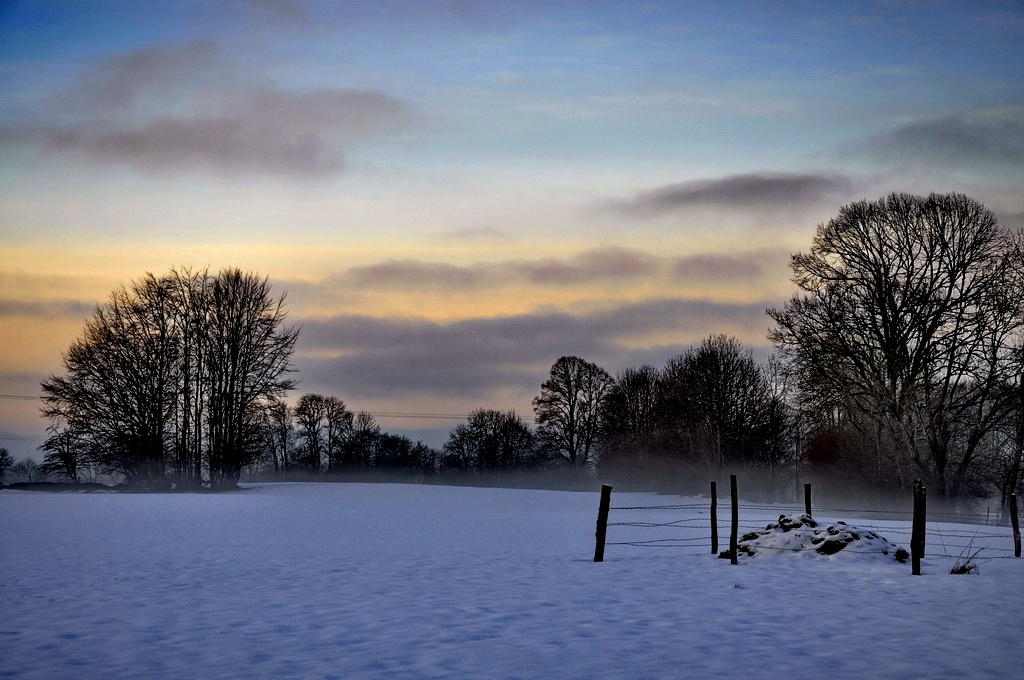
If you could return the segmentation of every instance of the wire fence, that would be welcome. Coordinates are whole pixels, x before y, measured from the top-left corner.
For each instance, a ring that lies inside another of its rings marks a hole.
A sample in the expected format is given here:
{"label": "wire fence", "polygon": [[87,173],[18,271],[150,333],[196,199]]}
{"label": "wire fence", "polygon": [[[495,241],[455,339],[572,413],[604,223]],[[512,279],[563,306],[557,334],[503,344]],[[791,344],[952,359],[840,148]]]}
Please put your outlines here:
{"label": "wire fence", "polygon": [[[609,510],[616,514],[630,512],[663,513],[670,517],[629,521],[607,521],[611,533],[604,545],[646,548],[667,548],[680,550],[689,555],[706,555],[712,545],[711,526],[711,499],[700,501],[666,504],[610,506]],[[926,558],[961,558],[978,552],[977,561],[1015,557],[1014,538],[1009,526],[996,528],[987,522],[970,522],[969,518],[990,520],[991,515],[967,515],[960,513],[934,512],[927,515],[930,524],[926,526],[925,537],[926,550],[922,556]],[[880,535],[893,535],[908,543],[912,533],[912,512],[903,510],[821,507],[813,508],[815,520],[822,524],[832,521],[853,522],[851,528],[875,532]],[[748,515],[737,525],[741,534],[768,528],[767,516],[756,522],[749,515],[772,513],[772,517],[803,514],[806,506],[794,504],[772,504],[740,503],[737,510]],[[793,548],[757,544],[757,550],[767,549],[788,552],[816,551],[818,546]],[[647,530],[667,530],[676,535],[646,538],[642,534]],[[879,554],[875,551],[846,548],[841,552],[856,554]],[[729,530],[732,522],[718,518],[719,529]],[[855,522],[859,517],[887,524]],[[964,530],[969,526],[977,526],[974,531]]]}

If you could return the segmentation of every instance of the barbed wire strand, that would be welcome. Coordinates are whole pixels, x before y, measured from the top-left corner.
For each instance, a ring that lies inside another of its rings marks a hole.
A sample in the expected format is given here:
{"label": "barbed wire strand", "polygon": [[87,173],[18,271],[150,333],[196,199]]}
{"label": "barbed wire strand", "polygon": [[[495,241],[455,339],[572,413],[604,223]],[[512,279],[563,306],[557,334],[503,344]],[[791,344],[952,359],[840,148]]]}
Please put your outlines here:
{"label": "barbed wire strand", "polygon": [[[974,539],[1011,539],[1010,533],[977,532],[972,533],[950,532],[937,529],[926,529],[926,538],[931,542],[939,541],[944,552],[925,553],[924,558],[961,558],[965,551],[976,549],[980,551],[1010,553],[1016,550],[1009,548],[974,545]],[[688,548],[697,543],[710,543],[711,536],[680,537],[627,541],[609,541],[606,545],[641,547]],[[706,523],[710,517],[699,517],[681,518],[664,522],[609,522],[608,527],[662,528],[693,529],[688,523]],[[708,503],[688,503],[684,504],[631,506],[615,506],[612,510],[687,510],[697,508],[710,510]],[[740,509],[767,511],[789,511],[802,514],[803,507],[799,505],[738,504]],[[842,508],[817,508],[818,512],[868,513],[912,516],[912,512]],[[871,525],[852,525],[852,529],[867,529],[902,535],[913,535],[912,530],[894,526]],[[817,546],[794,548],[771,546],[755,546],[752,550],[771,550],[791,552],[819,552]],[[972,515],[945,513],[929,513],[930,517],[953,517],[959,519],[971,519]],[[765,524],[741,523],[737,528],[760,530]],[[853,554],[879,554],[879,551],[850,550],[845,548],[842,552]],[[1010,555],[987,555],[980,560],[1016,558]],[[972,539],[969,544],[946,543],[946,539]],[[962,551],[959,555],[948,553],[948,549],[958,549]],[[973,518],[980,519],[979,513],[973,513]],[[707,554],[690,551],[690,555]],[[908,521],[894,518],[893,522]]]}

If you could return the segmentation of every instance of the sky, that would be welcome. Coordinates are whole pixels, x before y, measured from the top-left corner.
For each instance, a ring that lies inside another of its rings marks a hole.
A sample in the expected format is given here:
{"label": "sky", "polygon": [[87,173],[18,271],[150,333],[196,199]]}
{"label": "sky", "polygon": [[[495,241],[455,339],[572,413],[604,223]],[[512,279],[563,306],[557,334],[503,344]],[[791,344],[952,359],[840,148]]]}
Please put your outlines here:
{"label": "sky", "polygon": [[[1024,2],[670,2],[402,0],[387,3],[305,0],[82,0],[0,0],[0,396],[0,444],[19,457],[33,453],[46,428],[33,398],[97,303],[141,274],[179,267],[236,267],[268,276],[276,292],[286,293],[290,322],[302,327],[294,359],[299,390],[339,396],[353,409],[382,413],[464,414],[475,408],[513,409],[531,419],[531,399],[560,355],[578,355],[614,372],[645,363],[658,366],[714,332],[735,335],[762,358],[769,353],[767,308],[781,305],[791,294],[789,255],[809,247],[815,228],[852,200],[876,199],[890,192],[963,192],[989,206],[1008,228],[1024,226]],[[458,420],[380,417],[383,428],[440,444]]]}

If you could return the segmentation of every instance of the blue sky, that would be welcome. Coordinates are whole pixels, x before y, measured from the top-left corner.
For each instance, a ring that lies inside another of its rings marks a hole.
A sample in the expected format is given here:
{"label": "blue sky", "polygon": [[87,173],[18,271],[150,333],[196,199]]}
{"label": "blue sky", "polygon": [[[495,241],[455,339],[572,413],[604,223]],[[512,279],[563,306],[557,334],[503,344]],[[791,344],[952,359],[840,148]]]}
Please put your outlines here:
{"label": "blue sky", "polygon": [[[511,407],[528,414],[530,398],[559,354],[580,354],[614,371],[645,360],[657,364],[713,332],[731,333],[766,354],[766,308],[789,296],[787,256],[808,245],[815,227],[847,202],[897,192],[961,191],[983,201],[1011,228],[1024,222],[1024,2],[1005,2],[320,2],[299,0],[107,2],[9,0],[0,4],[0,296],[0,394],[35,394],[94,304],[131,277],[176,266],[238,266],[265,274],[288,295],[293,320],[307,326],[295,361],[306,374],[301,389],[336,394],[356,408],[406,412]],[[1,402],[0,436],[35,437],[42,425],[23,402]]]}

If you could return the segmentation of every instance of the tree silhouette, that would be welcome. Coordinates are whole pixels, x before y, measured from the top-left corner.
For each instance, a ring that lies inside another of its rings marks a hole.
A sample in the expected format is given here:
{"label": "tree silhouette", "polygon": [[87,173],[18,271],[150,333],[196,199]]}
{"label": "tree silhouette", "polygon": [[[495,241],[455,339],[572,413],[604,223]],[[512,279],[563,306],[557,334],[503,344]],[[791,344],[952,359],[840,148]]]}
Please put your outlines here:
{"label": "tree silhouette", "polygon": [[0,446],[0,484],[4,483],[7,473],[12,470],[15,463],[14,459],[6,448]]}
{"label": "tree silhouette", "polygon": [[700,463],[710,472],[720,471],[729,465],[752,464],[767,456],[775,443],[775,429],[773,396],[764,371],[737,339],[721,335],[708,337],[698,346],[670,360],[663,371],[662,418],[674,442],[673,448],[682,452],[692,461]]}
{"label": "tree silhouette", "polygon": [[234,269],[225,269],[215,276],[174,271],[160,279],[150,274],[113,292],[106,304],[97,306],[82,334],[64,354],[64,376],[52,376],[42,384],[45,416],[51,420],[51,454],[64,449],[62,441],[79,442],[103,470],[122,473],[130,484],[157,487],[169,485],[172,474],[179,483],[197,482],[204,468],[213,487],[234,486],[243,466],[261,451],[262,410],[269,401],[284,394],[294,384],[286,377],[298,330],[284,327],[283,297],[272,300],[268,280]]}
{"label": "tree silhouette", "polygon": [[663,401],[663,384],[661,372],[648,364],[637,368],[627,368],[618,374],[604,401],[602,418],[603,422],[603,443],[601,457],[601,469],[614,470],[624,473],[634,473],[641,478],[646,478],[651,457],[657,455],[663,423],[661,406]]}
{"label": "tree silhouette", "polygon": [[549,378],[542,384],[540,395],[533,400],[539,438],[551,459],[566,463],[575,476],[596,463],[597,444],[601,428],[601,418],[603,402],[613,384],[611,376],[603,369],[576,356],[563,356],[552,366]]}
{"label": "tree silhouette", "polygon": [[862,201],[842,207],[837,217],[818,228],[810,251],[792,256],[793,281],[803,290],[782,308],[768,310],[777,325],[770,337],[796,367],[805,403],[818,409],[839,408],[866,433],[873,431],[880,450],[888,444],[930,479],[939,496],[956,495],[963,488],[979,445],[1003,415],[1008,404],[1002,387],[1009,379],[1011,339],[1020,331],[1021,288],[1011,285],[1011,268],[1021,266],[1011,255],[1009,235],[999,228],[994,214],[975,201],[960,194],[920,196],[893,194],[874,202]]}
{"label": "tree silhouette", "polygon": [[510,474],[532,463],[536,456],[535,436],[527,423],[513,411],[504,412],[493,410],[478,409],[470,413],[466,423],[457,425],[451,432],[445,447],[445,467],[449,469],[472,470]]}

